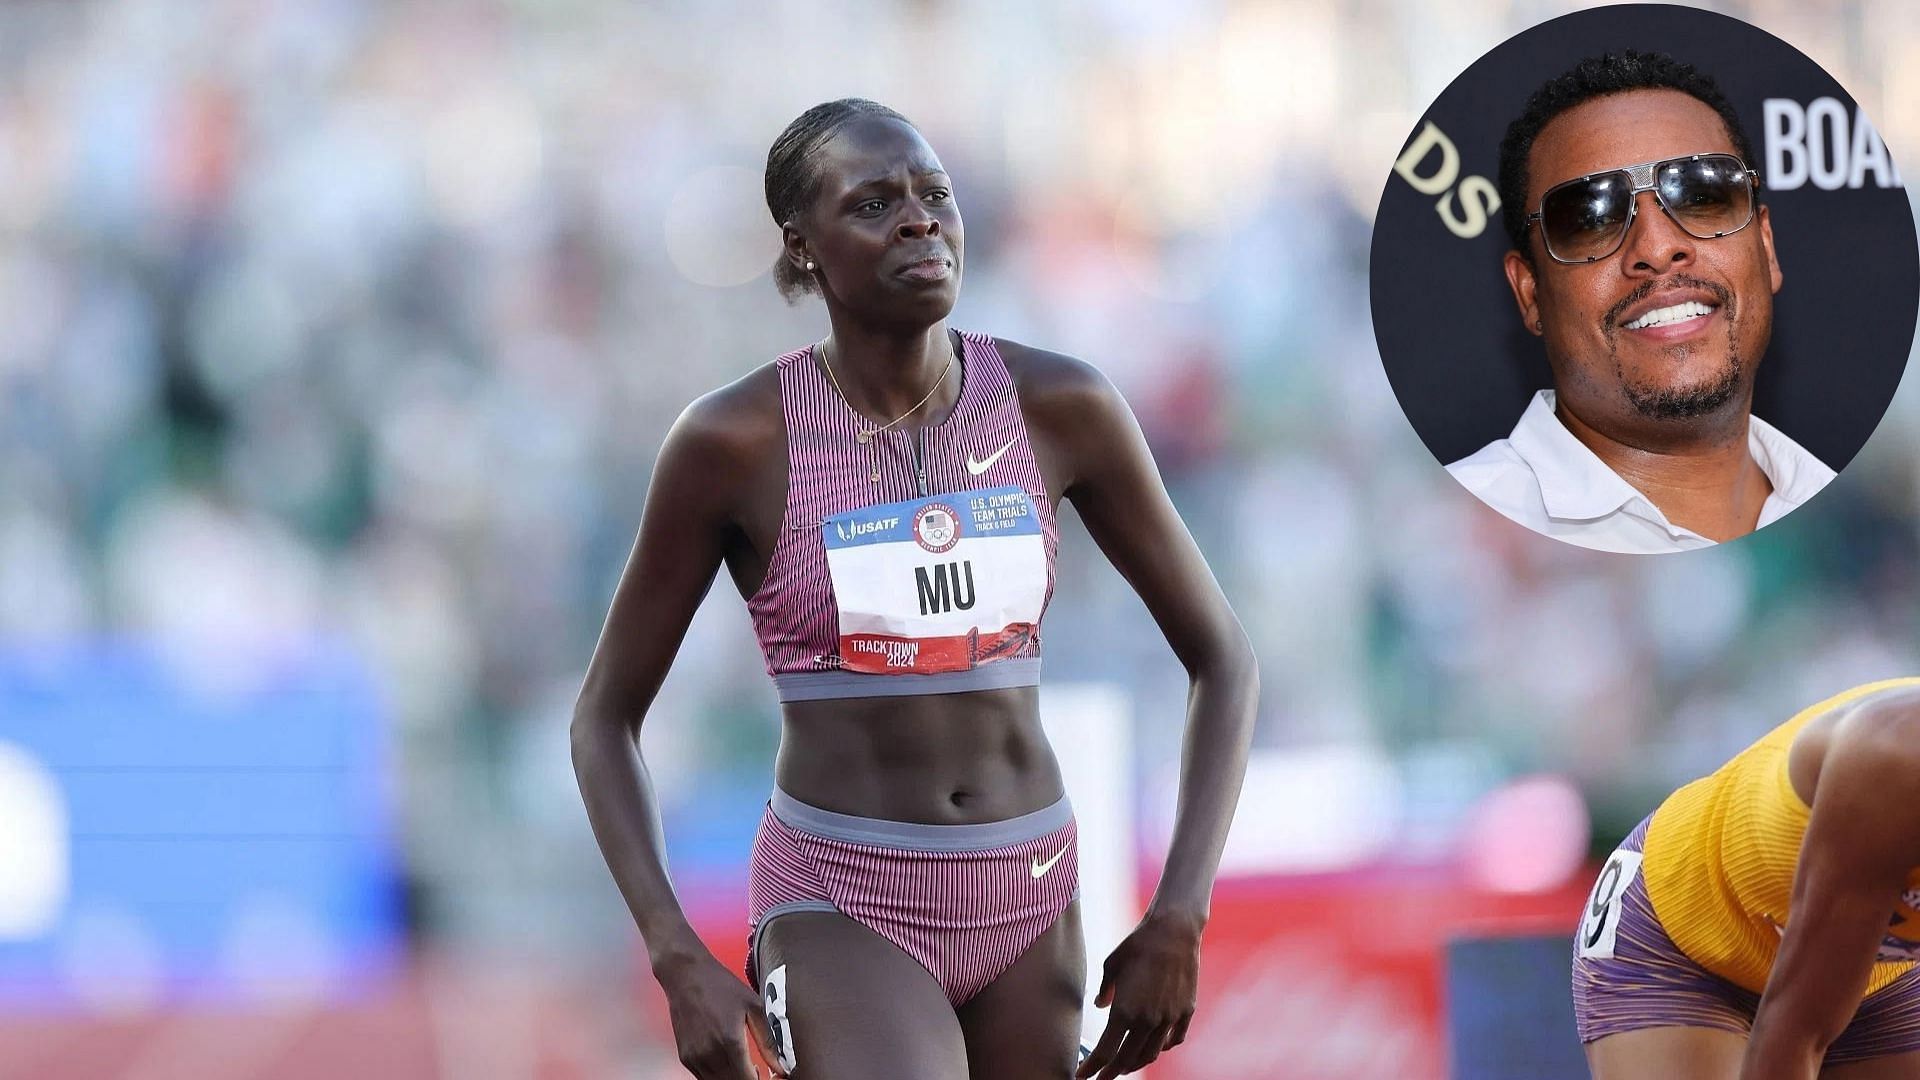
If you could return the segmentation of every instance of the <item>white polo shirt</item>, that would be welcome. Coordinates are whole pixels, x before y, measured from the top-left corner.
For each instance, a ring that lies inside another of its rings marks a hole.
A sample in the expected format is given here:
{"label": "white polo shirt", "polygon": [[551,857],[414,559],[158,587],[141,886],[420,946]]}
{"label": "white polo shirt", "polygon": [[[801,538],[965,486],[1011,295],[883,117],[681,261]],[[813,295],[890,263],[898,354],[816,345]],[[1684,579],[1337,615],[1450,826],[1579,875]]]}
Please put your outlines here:
{"label": "white polo shirt", "polygon": [[[1541,534],[1590,548],[1620,553],[1662,553],[1708,547],[1716,542],[1671,522],[1650,499],[1623,479],[1566,428],[1555,415],[1556,392],[1542,389],[1535,395],[1510,435],[1446,467],[1451,475],[1484,502],[1511,519]],[[1757,417],[1749,417],[1749,447],[1754,460],[1772,483],[1773,491],[1764,504],[1756,527],[1764,527],[1795,509],[1835,478],[1835,472],[1777,429]]]}

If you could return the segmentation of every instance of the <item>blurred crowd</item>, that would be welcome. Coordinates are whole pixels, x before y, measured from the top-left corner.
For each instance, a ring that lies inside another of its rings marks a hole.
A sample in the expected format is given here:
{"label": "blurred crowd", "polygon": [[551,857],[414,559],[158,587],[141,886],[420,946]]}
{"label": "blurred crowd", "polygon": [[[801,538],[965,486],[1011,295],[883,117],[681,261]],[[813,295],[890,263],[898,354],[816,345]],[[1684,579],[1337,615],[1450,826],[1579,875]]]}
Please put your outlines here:
{"label": "blurred crowd", "polygon": [[[783,305],[766,275],[779,241],[758,187],[767,144],[805,106],[849,93],[878,98],[915,119],[956,179],[968,250],[958,324],[1087,358],[1111,375],[1138,412],[1175,499],[1250,630],[1265,673],[1258,746],[1274,755],[1361,746],[1397,775],[1386,816],[1441,853],[1488,791],[1536,772],[1570,776],[1593,807],[1595,844],[1609,847],[1659,796],[1805,704],[1854,681],[1920,670],[1919,397],[1909,384],[1866,449],[1811,508],[1745,542],[1685,557],[1621,559],[1548,543],[1488,512],[1445,477],[1400,415],[1373,348],[1366,289],[1368,224],[1394,151],[1428,101],[1477,54],[1560,5],[1487,0],[1464,5],[1077,1],[1043,11],[1005,2],[627,3],[610,0],[13,0],[0,17],[0,651],[110,638],[142,641],[195,681],[245,681],[253,658],[301,641],[346,642],[375,674],[391,723],[395,825],[421,937],[603,955],[624,918],[580,813],[565,750],[571,704],[636,527],[658,443],[689,400],[825,332],[817,304]],[[742,607],[723,576],[689,635],[645,735],[679,861],[724,874],[745,861],[744,830],[769,783],[778,712]],[[1118,684],[1132,699],[1141,790],[1164,790],[1187,684],[1140,605],[1067,514],[1060,578],[1049,622],[1049,680]],[[1734,5],[1821,62],[1866,106],[1902,165],[1920,158],[1920,24],[1902,2]]]}

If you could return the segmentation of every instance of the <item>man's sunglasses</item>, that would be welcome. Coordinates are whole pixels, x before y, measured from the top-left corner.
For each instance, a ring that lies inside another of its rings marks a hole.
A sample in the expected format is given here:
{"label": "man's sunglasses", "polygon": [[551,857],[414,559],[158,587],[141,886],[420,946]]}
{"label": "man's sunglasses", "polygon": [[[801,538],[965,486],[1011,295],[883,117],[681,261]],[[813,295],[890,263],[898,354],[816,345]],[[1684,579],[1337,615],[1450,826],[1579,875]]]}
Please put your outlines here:
{"label": "man's sunglasses", "polygon": [[1700,154],[1623,167],[1580,177],[1553,186],[1544,193],[1538,211],[1524,218],[1527,225],[1538,223],[1547,254],[1561,264],[1582,264],[1605,258],[1619,249],[1632,226],[1639,192],[1653,191],[1663,210],[1678,226],[1696,239],[1716,239],[1742,230],[1753,220],[1759,178],[1739,157],[1729,154]]}

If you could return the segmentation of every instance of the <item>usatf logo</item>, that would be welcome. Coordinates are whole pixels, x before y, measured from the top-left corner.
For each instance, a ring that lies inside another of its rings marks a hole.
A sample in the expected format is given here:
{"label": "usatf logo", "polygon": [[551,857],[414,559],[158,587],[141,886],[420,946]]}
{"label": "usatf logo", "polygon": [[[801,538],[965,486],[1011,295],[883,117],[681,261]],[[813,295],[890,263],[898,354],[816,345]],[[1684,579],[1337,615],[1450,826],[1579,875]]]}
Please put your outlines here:
{"label": "usatf logo", "polygon": [[835,522],[836,531],[841,541],[849,541],[859,537],[888,530],[898,526],[899,517],[893,517],[863,522],[859,521],[847,522]]}
{"label": "usatf logo", "polygon": [[957,513],[950,507],[936,502],[921,508],[913,521],[913,531],[916,542],[926,551],[936,554],[945,553],[956,544],[960,534]]}

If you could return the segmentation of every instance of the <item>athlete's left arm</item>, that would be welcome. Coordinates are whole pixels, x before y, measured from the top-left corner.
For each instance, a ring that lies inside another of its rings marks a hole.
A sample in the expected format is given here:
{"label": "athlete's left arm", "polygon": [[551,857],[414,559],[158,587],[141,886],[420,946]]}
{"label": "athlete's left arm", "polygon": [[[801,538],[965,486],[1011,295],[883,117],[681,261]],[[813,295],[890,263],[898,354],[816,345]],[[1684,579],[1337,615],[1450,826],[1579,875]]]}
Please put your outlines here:
{"label": "athlete's left arm", "polygon": [[1244,776],[1258,695],[1258,670],[1247,636],[1165,490],[1140,427],[1122,397],[1105,377],[1081,361],[1039,353],[1022,366],[1021,397],[1043,466],[1073,504],[1094,540],[1140,597],[1191,678],[1175,822],[1163,873],[1143,921],[1107,959],[1098,1003],[1111,1005],[1108,1026],[1078,1075],[1107,1078],[1134,1071],[1183,1040],[1194,1008],[1200,936],[1209,912],[1211,891]]}
{"label": "athlete's left arm", "polygon": [[1819,773],[1794,882],[1788,924],[1755,1019],[1741,1073],[1742,1080],[1814,1080],[1829,1046],[1842,1033],[1862,1000],[1880,944],[1907,877],[1920,861],[1920,711],[1910,704],[1895,702],[1879,707],[1867,705],[1836,728]]}

